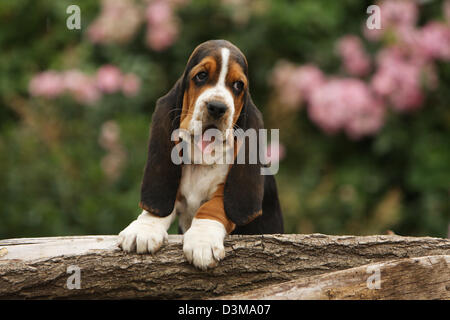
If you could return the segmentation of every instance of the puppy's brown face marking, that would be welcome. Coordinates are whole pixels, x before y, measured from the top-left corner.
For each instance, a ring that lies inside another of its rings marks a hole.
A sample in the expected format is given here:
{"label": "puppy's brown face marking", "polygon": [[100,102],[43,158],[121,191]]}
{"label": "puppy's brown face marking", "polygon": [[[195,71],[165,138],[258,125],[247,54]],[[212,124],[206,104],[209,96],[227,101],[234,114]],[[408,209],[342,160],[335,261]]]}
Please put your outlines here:
{"label": "puppy's brown face marking", "polygon": [[232,123],[233,127],[239,117],[241,111],[244,104],[244,93],[248,86],[247,78],[240,64],[235,61],[231,61],[227,75],[226,79],[226,83],[229,88],[231,88],[234,100],[234,113]]}
{"label": "puppy's brown face marking", "polygon": [[[202,130],[211,125],[216,127],[224,133],[228,129],[232,129],[237,120],[244,105],[245,93],[248,87],[248,82],[246,74],[247,68],[247,63],[245,58],[241,52],[237,48],[227,41],[209,41],[196,48],[192,54],[188,62],[188,69],[185,77],[186,85],[186,89],[184,93],[182,112],[180,122],[180,129],[184,129],[192,133],[201,126]],[[217,113],[216,106],[221,108]]]}
{"label": "puppy's brown face marking", "polygon": [[184,94],[182,112],[180,122],[180,128],[182,129],[189,130],[197,98],[206,90],[212,87],[214,82],[217,82],[218,76],[217,70],[218,66],[217,60],[213,56],[208,56],[203,59],[194,67],[191,70],[187,75],[189,83],[187,89]]}

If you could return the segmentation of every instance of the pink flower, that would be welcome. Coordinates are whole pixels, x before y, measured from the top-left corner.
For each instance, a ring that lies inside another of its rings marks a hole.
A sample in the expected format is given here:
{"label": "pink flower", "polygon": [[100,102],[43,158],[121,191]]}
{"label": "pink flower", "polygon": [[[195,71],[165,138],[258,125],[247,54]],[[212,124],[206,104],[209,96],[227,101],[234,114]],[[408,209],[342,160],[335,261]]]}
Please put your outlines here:
{"label": "pink flower", "polygon": [[413,26],[417,23],[418,17],[418,9],[417,5],[415,1],[403,0],[385,0],[380,3],[382,27],[395,25],[396,26]]}
{"label": "pink flower", "polygon": [[100,23],[94,23],[88,27],[87,34],[89,40],[93,43],[105,43],[106,41],[107,35],[106,37],[106,32]]}
{"label": "pink flower", "polygon": [[279,100],[283,106],[286,106],[290,109],[294,109],[300,106],[301,101],[301,97],[300,92],[293,87],[291,79],[296,67],[292,64],[288,62],[284,61],[279,61],[275,66],[268,80],[270,84],[274,87],[277,93]]}
{"label": "pink flower", "polygon": [[391,94],[395,89],[396,82],[396,78],[393,74],[393,73],[386,69],[381,69],[383,70],[378,71],[373,77],[371,81],[371,86],[373,90],[377,93],[382,96],[387,96]]}
{"label": "pink flower", "polygon": [[379,2],[381,23],[381,29],[373,29],[371,30],[367,28],[365,22],[363,32],[367,39],[374,41],[375,40],[379,40],[387,31],[394,32],[399,29],[411,28],[414,27],[418,19],[418,8],[415,1],[397,0],[385,0]]}
{"label": "pink flower", "polygon": [[101,94],[98,89],[94,80],[93,77],[87,75],[77,70],[69,70],[63,73],[63,80],[65,89],[79,102],[83,104],[92,104],[96,102],[101,98]]}
{"label": "pink flower", "polygon": [[364,50],[363,46],[360,39],[356,36],[351,35],[347,35],[340,39],[337,44],[337,49],[340,56],[342,58],[345,70],[351,75],[358,76],[363,76],[367,75],[370,70],[370,59]]}
{"label": "pink flower", "polygon": [[402,62],[402,55],[401,50],[397,47],[391,47],[393,48],[381,50],[377,55],[377,59],[378,69],[372,79],[372,87],[376,93],[383,96],[387,96],[393,92],[398,81],[397,76],[396,69]]}
{"label": "pink flower", "polygon": [[154,50],[161,51],[172,45],[175,41],[178,35],[178,25],[173,14],[173,10],[172,5],[176,5],[176,3],[170,3],[167,1],[157,0],[149,3],[146,12],[147,23],[148,21],[146,40],[147,45]]}
{"label": "pink flower", "polygon": [[312,96],[308,111],[311,120],[317,124],[321,129],[330,134],[336,133],[343,129],[351,139],[358,139],[367,135],[373,135],[381,128],[384,122],[384,106],[373,94],[369,88],[363,81],[357,79],[348,78],[344,79],[333,79],[324,85],[315,90]]}
{"label": "pink flower", "polygon": [[132,73],[129,73],[124,75],[123,79],[122,88],[123,93],[127,96],[135,96],[139,90],[140,88],[140,80],[136,75]]}
{"label": "pink flower", "polygon": [[272,163],[278,163],[285,158],[286,151],[284,145],[280,143],[272,143],[267,146],[267,157],[271,164]]}
{"label": "pink flower", "polygon": [[93,104],[99,100],[100,100],[101,96],[102,96],[96,85],[95,81],[93,79],[89,79],[89,80],[79,85],[72,93],[74,99],[83,104]]}
{"label": "pink flower", "polygon": [[327,133],[332,134],[337,132],[343,128],[348,118],[347,108],[345,94],[346,87],[344,82],[336,80],[332,80],[316,89],[312,95],[308,109],[308,113],[312,121],[314,122]]}
{"label": "pink flower", "polygon": [[435,22],[430,22],[422,28],[421,32],[420,41],[420,45],[425,55],[430,58],[441,59],[446,60],[450,60],[450,26],[443,23]]}
{"label": "pink flower", "polygon": [[433,88],[436,84],[437,79],[434,72],[434,68],[430,67],[429,63],[424,60],[409,56],[398,47],[392,47],[379,52],[377,57],[378,67],[377,71],[373,77],[371,82],[371,86],[376,93],[388,99],[392,103],[392,107],[398,111],[407,111],[414,110],[422,106],[424,96],[422,86],[422,79],[428,80],[428,87]]}
{"label": "pink flower", "polygon": [[175,41],[178,34],[178,30],[176,25],[172,22],[164,25],[158,25],[148,28],[147,34],[147,38],[146,38],[148,46],[150,46],[153,50],[157,51],[161,51],[171,46]]}
{"label": "pink flower", "polygon": [[152,25],[158,25],[163,24],[165,23],[173,18],[172,9],[168,1],[156,0],[157,1],[152,1],[148,6],[146,10],[146,18],[148,23]]}
{"label": "pink flower", "polygon": [[422,47],[421,40],[422,42],[422,33],[420,29],[413,27],[406,26],[408,27],[400,27],[396,29],[396,40],[391,47],[392,47],[399,51],[403,55],[415,60],[418,62],[424,63],[430,59],[426,55]]}
{"label": "pink flower", "polygon": [[294,88],[298,90],[302,97],[308,102],[315,89],[319,87],[325,83],[325,77],[320,69],[313,65],[303,65],[305,66],[298,67],[293,73],[290,80]]}
{"label": "pink flower", "polygon": [[96,102],[101,98],[102,94],[101,89],[103,92],[112,93],[121,90],[127,96],[132,96],[137,94],[140,86],[140,79],[135,75],[131,73],[123,75],[117,67],[110,65],[105,65],[99,69],[95,76],[91,76],[75,69],[58,73],[54,71],[49,71],[43,72],[33,77],[29,85],[30,93],[35,96],[42,96],[48,98],[54,98],[64,93],[68,93],[77,101],[82,104],[92,104]]}
{"label": "pink flower", "polygon": [[384,124],[385,108],[381,101],[372,95],[367,93],[368,97],[367,103],[353,104],[348,104],[352,109],[348,111],[350,115],[348,121],[345,126],[345,131],[350,138],[356,140],[364,136],[376,134]]}
{"label": "pink flower", "polygon": [[142,21],[142,14],[139,10],[134,1],[112,0],[103,0],[102,3],[101,13],[88,28],[87,34],[90,41],[94,43],[125,43],[129,41],[136,32]]}
{"label": "pink flower", "polygon": [[122,74],[118,68],[114,66],[110,65],[103,65],[97,72],[96,80],[97,82],[97,86],[103,91],[108,93],[112,93],[117,91],[121,89],[122,83],[122,78],[123,78]]}
{"label": "pink flower", "polygon": [[421,107],[423,103],[424,99],[424,94],[420,88],[406,85],[399,88],[399,90],[394,92],[390,97],[390,101],[393,107],[398,111],[412,111],[417,109]]}
{"label": "pink flower", "polygon": [[300,66],[302,67],[296,67],[289,63],[282,61],[275,66],[270,80],[271,84],[275,87],[278,93],[279,99],[282,105],[290,109],[295,109],[299,108],[303,99],[308,100],[311,96],[313,91],[318,87],[325,82],[324,75],[316,66],[310,65]]}
{"label": "pink flower", "polygon": [[403,47],[403,51],[408,51],[408,55],[415,59],[420,59],[424,61],[430,61],[434,59],[450,60],[450,27],[448,24],[432,21],[427,24],[421,29],[415,27],[408,24],[402,25],[397,25],[392,29],[394,36],[396,47]]}
{"label": "pink flower", "polygon": [[53,71],[45,71],[34,76],[31,80],[29,84],[29,91],[31,95],[36,96],[41,96],[47,98],[54,98],[58,96],[62,93],[64,89],[63,82],[61,76],[57,72]]}
{"label": "pink flower", "polygon": [[78,70],[74,69],[73,70],[69,70],[65,71],[62,75],[63,80],[64,88],[69,91],[75,91],[86,82],[88,82],[92,79],[90,77]]}

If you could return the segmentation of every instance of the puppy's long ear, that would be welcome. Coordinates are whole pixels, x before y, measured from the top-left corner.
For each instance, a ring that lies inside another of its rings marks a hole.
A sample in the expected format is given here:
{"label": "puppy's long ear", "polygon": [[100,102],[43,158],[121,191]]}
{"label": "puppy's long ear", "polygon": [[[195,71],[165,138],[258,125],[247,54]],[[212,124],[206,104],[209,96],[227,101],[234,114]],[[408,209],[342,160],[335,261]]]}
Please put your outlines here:
{"label": "puppy's long ear", "polygon": [[[245,147],[241,147],[233,165],[231,167],[226,180],[224,191],[224,206],[227,217],[238,226],[244,225],[250,222],[257,217],[262,214],[262,205],[264,193],[264,177],[261,173],[261,165],[257,158],[256,164],[250,164],[249,159],[249,145],[250,139],[245,143]],[[254,104],[248,92],[246,100],[236,124],[245,131],[248,129],[255,129],[257,138],[257,156],[259,153],[259,129],[263,129],[263,122],[261,113]],[[240,152],[245,152],[245,164],[240,164],[236,163]]]}
{"label": "puppy's long ear", "polygon": [[141,188],[141,196],[140,207],[145,210],[155,215],[162,217],[168,216],[173,211],[181,175],[181,166],[175,165],[171,159],[171,152],[175,144],[171,139],[172,132],[179,127],[179,121],[182,107],[183,91],[183,82],[181,77],[171,90],[164,96],[158,99],[152,118],[150,137],[148,149],[148,157],[144,172]]}

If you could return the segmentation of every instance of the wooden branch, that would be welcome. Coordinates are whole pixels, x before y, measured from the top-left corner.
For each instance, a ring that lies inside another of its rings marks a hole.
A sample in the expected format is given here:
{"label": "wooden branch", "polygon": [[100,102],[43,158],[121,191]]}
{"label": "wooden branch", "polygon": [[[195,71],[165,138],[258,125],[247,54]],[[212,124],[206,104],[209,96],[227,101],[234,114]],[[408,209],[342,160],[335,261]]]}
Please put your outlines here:
{"label": "wooden branch", "polygon": [[[19,298],[89,298],[104,299],[113,298],[196,299],[211,298],[229,294],[235,294],[295,279],[304,279],[332,272],[404,258],[444,255],[450,255],[450,240],[434,238],[423,238],[392,236],[376,236],[360,237],[352,236],[298,235],[286,235],[240,236],[230,236],[225,239],[226,257],[217,268],[205,272],[197,270],[186,262],[182,250],[182,237],[178,235],[169,235],[169,242],[155,255],[126,254],[116,247],[116,236],[90,236],[22,239],[0,240],[0,299]],[[67,273],[69,266],[77,266],[81,272],[80,289],[68,289],[67,282],[72,273]],[[439,262],[437,272],[443,263]]]}
{"label": "wooden branch", "polygon": [[363,266],[300,279],[273,285],[241,294],[224,296],[219,299],[246,300],[252,299],[259,300],[314,300],[355,299],[359,300],[374,299],[450,299],[450,255],[441,255],[397,260],[384,263],[371,264]]}

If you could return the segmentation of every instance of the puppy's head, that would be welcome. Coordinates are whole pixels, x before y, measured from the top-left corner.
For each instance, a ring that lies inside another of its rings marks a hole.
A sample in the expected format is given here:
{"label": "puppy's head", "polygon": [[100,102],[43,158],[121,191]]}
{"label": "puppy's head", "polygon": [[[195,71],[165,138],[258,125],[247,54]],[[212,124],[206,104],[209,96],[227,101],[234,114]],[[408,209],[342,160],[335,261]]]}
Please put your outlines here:
{"label": "puppy's head", "polygon": [[182,103],[182,110],[180,120],[180,128],[192,135],[203,133],[208,129],[213,128],[218,129],[225,138],[228,129],[232,129],[236,123],[244,104],[248,88],[247,69],[247,62],[245,57],[239,49],[229,42],[224,40],[213,40],[202,43],[194,50],[188,61],[183,79],[184,91]]}
{"label": "puppy's head", "polygon": [[[173,210],[181,175],[181,166],[174,163],[172,157],[175,144],[172,133],[179,131],[181,139],[190,140],[192,136],[201,135],[202,151],[206,150],[205,145],[204,132],[210,128],[215,128],[221,132],[224,139],[231,140],[226,136],[236,127],[244,131],[250,129],[258,130],[263,128],[262,115],[252,101],[248,87],[248,68],[246,58],[239,49],[226,40],[212,40],[200,44],[191,54],[183,74],[170,91],[158,100],[152,119],[148,156],[141,188],[141,207],[155,215],[163,217],[169,215]],[[237,226],[244,225],[262,213],[262,203],[264,192],[264,178],[260,173],[261,163],[252,164],[247,159],[244,164],[234,163],[229,170],[224,188],[224,207],[227,215]],[[239,150],[248,158],[248,146]],[[190,137],[182,137],[186,132]]]}

